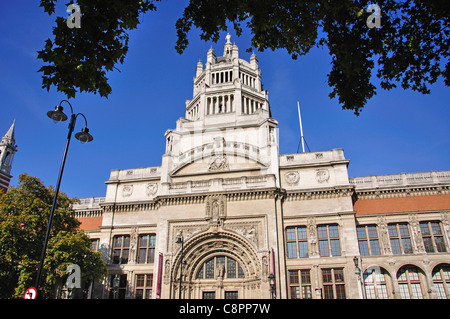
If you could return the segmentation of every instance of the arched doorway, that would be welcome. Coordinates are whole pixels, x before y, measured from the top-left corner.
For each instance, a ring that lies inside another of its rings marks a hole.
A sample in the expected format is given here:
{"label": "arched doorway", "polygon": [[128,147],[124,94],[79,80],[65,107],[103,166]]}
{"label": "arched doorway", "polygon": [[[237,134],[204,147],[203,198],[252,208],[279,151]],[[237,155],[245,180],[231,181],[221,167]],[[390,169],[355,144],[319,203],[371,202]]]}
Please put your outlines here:
{"label": "arched doorway", "polygon": [[[268,270],[261,269],[261,263],[254,247],[249,241],[238,234],[226,231],[202,233],[189,239],[184,245],[183,258],[183,274],[181,286],[181,298],[199,299],[203,298],[212,299],[237,298],[241,299],[248,298],[269,298],[269,287],[266,279]],[[181,259],[181,248],[176,252],[171,275],[172,281],[171,294],[174,299],[179,297],[179,278]]]}

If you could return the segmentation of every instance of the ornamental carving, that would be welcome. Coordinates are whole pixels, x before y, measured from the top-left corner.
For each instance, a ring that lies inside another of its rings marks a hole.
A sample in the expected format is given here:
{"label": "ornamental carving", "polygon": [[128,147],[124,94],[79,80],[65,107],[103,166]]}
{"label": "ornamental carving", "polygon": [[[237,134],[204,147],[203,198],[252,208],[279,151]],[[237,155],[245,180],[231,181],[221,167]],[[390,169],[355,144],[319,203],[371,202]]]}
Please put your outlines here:
{"label": "ornamental carving", "polygon": [[330,176],[329,173],[328,169],[317,169],[316,172],[316,178],[317,182],[321,183],[328,182]]}
{"label": "ornamental carving", "polygon": [[158,184],[156,183],[148,183],[146,186],[146,195],[150,197],[151,196],[155,194],[157,192],[158,188]]}
{"label": "ornamental carving", "polygon": [[226,156],[223,155],[223,154],[219,154],[211,157],[211,159],[208,168],[209,171],[215,171],[228,170],[229,168],[229,164],[228,164]]}
{"label": "ornamental carving", "polygon": [[286,182],[290,185],[297,185],[300,179],[300,176],[298,171],[290,171],[285,174],[285,178]]}
{"label": "ornamental carving", "polygon": [[409,220],[413,237],[416,248],[416,252],[421,253],[426,253],[420,229],[419,221],[417,219],[417,215],[413,214],[409,214]]}
{"label": "ornamental carving", "polygon": [[132,195],[133,191],[133,185],[124,185],[122,189],[122,196],[124,197],[128,197]]}
{"label": "ornamental carving", "polygon": [[391,252],[390,242],[388,234],[388,227],[386,222],[385,217],[380,217],[379,216],[377,225],[379,230],[382,247],[385,255],[389,255],[393,252]]}
{"label": "ornamental carving", "polygon": [[316,222],[314,217],[308,219],[308,227],[307,225],[308,233],[308,238],[307,236],[310,246],[310,253],[311,257],[318,256],[319,256],[318,240],[317,233],[317,227]]}

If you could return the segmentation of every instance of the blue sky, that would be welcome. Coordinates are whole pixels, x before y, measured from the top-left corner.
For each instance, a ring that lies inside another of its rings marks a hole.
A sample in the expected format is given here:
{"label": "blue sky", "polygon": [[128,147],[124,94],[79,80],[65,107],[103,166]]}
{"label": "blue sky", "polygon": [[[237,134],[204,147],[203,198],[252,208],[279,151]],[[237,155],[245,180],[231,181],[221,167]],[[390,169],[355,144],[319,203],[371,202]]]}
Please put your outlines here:
{"label": "blue sky", "polygon": [[[256,52],[262,72],[262,82],[268,91],[273,117],[279,121],[280,154],[296,153],[300,138],[297,111],[297,99],[301,106],[304,134],[311,151],[322,151],[343,147],[346,158],[350,159],[349,176],[361,176],[450,169],[450,115],[449,88],[444,85],[442,79],[432,86],[430,96],[397,88],[388,92],[378,88],[378,93],[366,106],[358,118],[350,111],[342,110],[336,98],[332,100],[327,96],[331,91],[327,84],[327,74],[330,70],[330,58],[327,49],[314,49],[307,55],[295,61],[283,50]],[[77,94],[76,99],[69,99],[75,111],[85,114],[94,141],[83,145],[73,138],[71,143],[60,190],[72,197],[104,196],[110,170],[154,166],[160,165],[165,148],[164,132],[168,129],[174,129],[176,120],[184,116],[185,100],[192,98],[192,82],[198,60],[206,62],[206,52],[212,45],[218,56],[222,55],[226,32],[222,36],[218,43],[202,42],[196,29],[189,34],[190,45],[182,56],[174,50],[176,39],[175,21],[181,16],[186,1],[159,2],[157,11],[148,13],[141,18],[142,22],[138,29],[130,32],[130,49],[123,65],[117,66],[121,72],[108,73],[113,92],[108,99],[92,94]],[[43,62],[37,59],[37,51],[42,49],[46,39],[50,38],[55,16],[48,16],[39,5],[39,1],[0,1],[0,29],[2,33],[0,40],[0,135],[4,135],[16,118],[15,138],[18,149],[13,165],[11,184],[16,185],[20,174],[25,172],[38,177],[47,185],[55,185],[67,134],[67,121],[56,125],[46,116],[46,112],[54,108],[65,96],[52,88],[49,92],[41,88],[41,74],[37,72]],[[241,58],[249,60],[250,53],[244,51],[251,44],[248,30],[238,39],[230,28],[231,40],[239,46]],[[68,17],[63,2],[56,9],[56,15]],[[79,116],[75,131],[80,131],[85,122]]]}

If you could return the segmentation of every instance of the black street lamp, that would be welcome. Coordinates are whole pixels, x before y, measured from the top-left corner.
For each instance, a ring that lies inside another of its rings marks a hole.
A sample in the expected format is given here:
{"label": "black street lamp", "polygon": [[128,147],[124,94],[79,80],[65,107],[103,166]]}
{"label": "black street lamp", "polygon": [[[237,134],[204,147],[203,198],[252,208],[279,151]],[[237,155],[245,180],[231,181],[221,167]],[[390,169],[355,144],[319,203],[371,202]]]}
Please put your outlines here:
{"label": "black street lamp", "polygon": [[39,295],[39,285],[41,277],[48,242],[53,218],[57,202],[57,198],[59,191],[62,176],[64,169],[65,163],[70,142],[71,136],[75,127],[76,119],[80,114],[84,118],[86,126],[79,132],[75,134],[75,138],[84,144],[93,140],[93,136],[89,134],[89,130],[87,127],[87,121],[85,116],[81,113],[74,114],[73,109],[70,103],[66,100],[62,100],[55,108],[55,110],[47,112],[47,116],[52,119],[55,123],[59,123],[68,119],[67,115],[63,112],[63,108],[61,105],[62,102],[65,102],[69,104],[71,110],[71,114],[68,128],[69,130],[64,151],[56,186],[51,210],[49,218],[42,252],[39,266],[35,283],[35,287]]}
{"label": "black street lamp", "polygon": [[180,272],[179,289],[179,299],[181,299],[182,279],[182,273],[183,259],[184,241],[183,237],[181,234],[177,239],[177,244],[181,244],[181,255]]}
{"label": "black street lamp", "polygon": [[270,287],[271,297],[272,299],[276,299],[276,288],[275,277],[273,273],[272,273],[268,276]]}

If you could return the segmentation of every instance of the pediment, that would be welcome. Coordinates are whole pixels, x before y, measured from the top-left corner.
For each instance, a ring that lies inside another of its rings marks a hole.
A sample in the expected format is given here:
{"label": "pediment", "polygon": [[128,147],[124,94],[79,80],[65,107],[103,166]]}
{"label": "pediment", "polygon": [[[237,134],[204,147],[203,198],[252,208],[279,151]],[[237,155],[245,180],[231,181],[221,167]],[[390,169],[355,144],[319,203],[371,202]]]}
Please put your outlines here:
{"label": "pediment", "polygon": [[230,154],[216,153],[218,154],[213,154],[203,157],[194,158],[190,161],[185,162],[175,168],[171,173],[172,176],[177,175],[182,175],[205,174],[209,173],[211,174],[232,172],[237,171],[263,169],[268,167],[268,165],[255,158],[248,157],[237,154]]}

